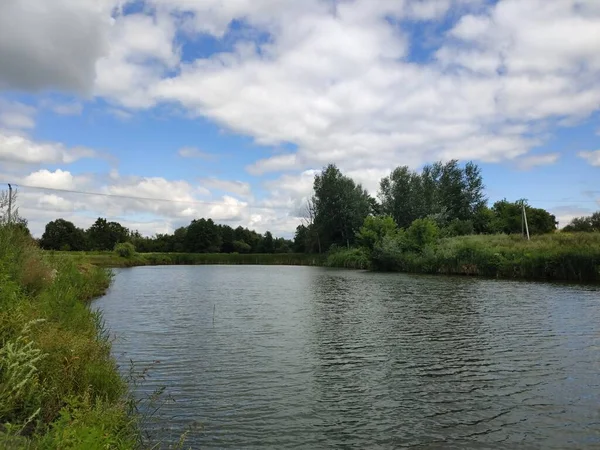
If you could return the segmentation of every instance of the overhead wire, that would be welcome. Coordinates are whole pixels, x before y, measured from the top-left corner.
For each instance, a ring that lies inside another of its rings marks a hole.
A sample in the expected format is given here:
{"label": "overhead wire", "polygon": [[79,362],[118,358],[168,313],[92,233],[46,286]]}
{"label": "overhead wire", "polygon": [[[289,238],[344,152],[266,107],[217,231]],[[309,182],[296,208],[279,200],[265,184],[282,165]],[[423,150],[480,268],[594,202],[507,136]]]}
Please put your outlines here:
{"label": "overhead wire", "polygon": [[193,200],[195,201],[150,197],[146,197],[127,195],[107,193],[83,191],[71,189],[56,188],[40,186],[22,185],[24,184],[11,183],[13,186],[28,189],[56,192],[76,194],[114,198],[147,201],[155,201],[173,203],[177,203],[193,205],[226,206],[244,206],[250,209],[275,210],[282,210],[289,211],[291,207],[273,206],[262,206],[242,201],[240,201],[241,205],[235,205],[230,203],[224,202]]}

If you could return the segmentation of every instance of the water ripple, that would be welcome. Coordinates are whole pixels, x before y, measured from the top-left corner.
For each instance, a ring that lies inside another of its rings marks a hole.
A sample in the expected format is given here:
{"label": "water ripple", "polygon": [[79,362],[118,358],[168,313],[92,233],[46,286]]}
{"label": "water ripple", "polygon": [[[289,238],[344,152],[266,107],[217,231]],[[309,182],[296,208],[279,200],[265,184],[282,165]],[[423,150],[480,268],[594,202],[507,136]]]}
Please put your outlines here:
{"label": "water ripple", "polygon": [[146,426],[166,446],[191,427],[188,443],[194,448],[365,448],[369,449],[600,448],[600,357],[600,290],[592,287],[342,271],[317,268],[196,266],[192,267],[149,267],[119,270],[109,294],[96,302],[116,338],[113,352],[124,368],[132,358],[140,368],[148,365],[150,377],[137,393],[140,397],[165,384],[174,402],[166,402],[156,420]]}

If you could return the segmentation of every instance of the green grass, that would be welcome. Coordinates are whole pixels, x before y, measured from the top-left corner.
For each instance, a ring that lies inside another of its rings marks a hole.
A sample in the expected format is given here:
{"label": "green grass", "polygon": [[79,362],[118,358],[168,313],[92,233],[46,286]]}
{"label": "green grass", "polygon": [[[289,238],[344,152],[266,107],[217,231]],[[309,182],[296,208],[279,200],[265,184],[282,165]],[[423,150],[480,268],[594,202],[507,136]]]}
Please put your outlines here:
{"label": "green grass", "polygon": [[18,230],[0,226],[0,448],[71,449],[123,449],[136,448],[140,442],[135,418],[128,414],[129,399],[127,385],[120,375],[110,352],[111,345],[102,327],[101,316],[89,309],[86,301],[102,294],[109,287],[111,276],[106,270],[68,258],[55,256],[50,258],[36,247],[31,239]]}
{"label": "green grass", "polygon": [[215,254],[193,253],[137,253],[129,258],[120,257],[114,252],[57,252],[49,251],[45,253],[48,258],[66,258],[83,263],[92,264],[99,267],[129,267],[151,265],[205,265],[210,264],[221,265],[292,265],[319,266],[324,264],[324,257],[316,255],[286,253],[278,254]]}
{"label": "green grass", "polygon": [[[374,250],[369,260],[374,270],[381,270],[420,273],[458,275],[471,275],[502,278],[591,282],[600,282],[600,233],[559,233],[537,236],[528,241],[517,235],[477,235],[440,239],[435,244],[426,246],[419,251],[408,251],[398,241],[388,240]],[[341,252],[331,255],[328,260],[328,265],[340,267],[352,267],[359,258],[356,249]]]}

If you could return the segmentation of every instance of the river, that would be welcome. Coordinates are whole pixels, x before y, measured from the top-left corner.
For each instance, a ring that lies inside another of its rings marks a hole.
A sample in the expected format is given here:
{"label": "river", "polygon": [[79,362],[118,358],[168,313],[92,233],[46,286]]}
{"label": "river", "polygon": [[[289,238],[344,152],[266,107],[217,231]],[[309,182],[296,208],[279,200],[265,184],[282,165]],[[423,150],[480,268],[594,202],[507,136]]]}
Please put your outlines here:
{"label": "river", "polygon": [[186,443],[193,448],[293,448],[388,449],[409,447],[426,449],[499,448],[600,448],[600,287],[397,274],[385,274],[306,267],[240,266],[161,266],[116,270],[114,283],[107,295],[95,302],[115,338],[113,350],[125,373],[132,358],[138,371],[149,366],[148,377],[136,393],[141,397],[164,384],[174,402],[166,401],[148,428],[165,443],[175,441],[186,429],[190,430]]}

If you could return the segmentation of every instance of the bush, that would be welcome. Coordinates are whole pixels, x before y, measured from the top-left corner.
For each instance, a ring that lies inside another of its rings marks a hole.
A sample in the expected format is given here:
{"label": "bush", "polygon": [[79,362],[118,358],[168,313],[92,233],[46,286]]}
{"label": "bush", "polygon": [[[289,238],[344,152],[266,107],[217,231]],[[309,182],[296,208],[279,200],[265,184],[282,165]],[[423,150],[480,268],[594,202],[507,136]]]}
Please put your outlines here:
{"label": "bush", "polygon": [[406,231],[406,234],[409,245],[412,247],[411,250],[421,251],[428,245],[432,245],[436,242],[439,235],[439,228],[434,220],[427,218],[423,219],[416,219]]}
{"label": "bush", "polygon": [[125,258],[131,258],[136,255],[135,254],[135,249],[134,245],[128,242],[124,243],[120,243],[116,244],[114,250],[117,254],[119,256]]}
{"label": "bush", "polygon": [[329,267],[335,267],[353,269],[360,269],[365,270],[371,267],[369,256],[365,250],[357,248],[345,249],[335,248],[329,252],[325,265]]}

